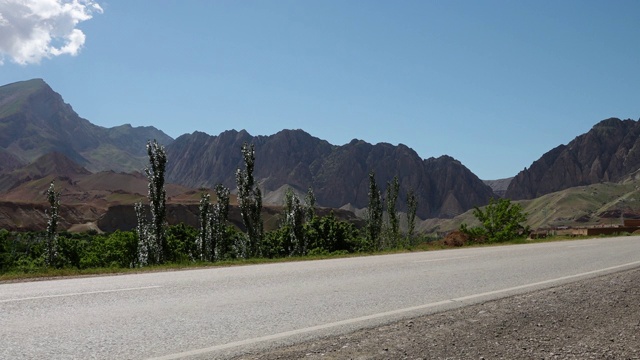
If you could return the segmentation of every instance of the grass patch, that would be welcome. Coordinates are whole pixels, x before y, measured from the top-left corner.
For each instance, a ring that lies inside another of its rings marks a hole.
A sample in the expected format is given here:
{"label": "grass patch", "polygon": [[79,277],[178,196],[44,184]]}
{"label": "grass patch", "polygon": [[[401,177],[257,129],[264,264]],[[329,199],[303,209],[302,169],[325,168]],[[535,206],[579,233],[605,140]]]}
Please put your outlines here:
{"label": "grass patch", "polygon": [[[226,267],[308,261],[394,254],[415,252],[436,251],[450,249],[476,247],[486,247],[567,241],[594,239],[593,236],[552,236],[546,238],[534,239],[519,238],[500,243],[468,244],[461,247],[450,247],[445,245],[440,241],[429,241],[418,244],[413,247],[393,249],[377,252],[319,254],[304,256],[280,258],[261,258],[226,260],[213,263],[207,262],[194,262],[174,263],[137,268],[122,268],[116,267],[83,269],[69,268],[56,269],[52,268],[32,268],[21,270],[13,270],[0,274],[0,283],[27,281],[37,281],[71,277],[99,276],[144,273]],[[629,236],[629,233],[600,236],[595,238],[603,238],[623,236]]]}

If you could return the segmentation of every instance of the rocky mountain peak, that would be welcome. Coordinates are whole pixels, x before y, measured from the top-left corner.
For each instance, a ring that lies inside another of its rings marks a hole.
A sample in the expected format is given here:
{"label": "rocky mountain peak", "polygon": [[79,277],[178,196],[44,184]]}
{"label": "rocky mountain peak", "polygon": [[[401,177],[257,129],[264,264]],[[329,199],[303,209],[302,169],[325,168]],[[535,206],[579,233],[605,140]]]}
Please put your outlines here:
{"label": "rocky mountain peak", "polygon": [[[184,135],[175,140],[153,127],[133,127],[129,124],[108,128],[97,126],[82,118],[54,91],[41,78],[0,87],[0,155],[14,164],[1,171],[10,171],[20,164],[33,163],[30,171],[60,171],[70,173],[88,171],[114,170],[120,172],[142,171],[148,161],[145,150],[147,140],[156,139],[167,148],[167,181],[194,188],[213,187],[220,182],[233,190],[236,186],[235,171],[243,166],[240,148],[244,142],[255,144],[256,154],[255,178],[266,196],[291,186],[301,194],[312,186],[320,206],[338,208],[347,205],[362,209],[368,205],[368,174],[372,170],[382,191],[395,175],[400,178],[399,210],[405,210],[406,191],[413,190],[418,197],[418,216],[422,218],[455,215],[474,206],[484,205],[494,193],[457,160],[447,157],[424,161],[416,152],[402,144],[396,146],[388,143],[371,144],[357,139],[338,147],[298,129],[286,129],[269,136],[253,136],[245,130],[228,130],[214,137],[200,131]],[[0,181],[0,187],[14,186],[14,180]]]}
{"label": "rocky mountain peak", "polygon": [[[454,158],[443,157],[433,161],[423,161],[415,151],[403,145],[396,146],[386,143],[371,144],[357,139],[338,147],[300,130],[283,130],[273,135],[254,137],[245,132],[225,132],[217,136],[194,134],[181,136],[167,147],[168,158],[167,175],[169,181],[193,187],[211,187],[220,182],[234,190],[236,169],[243,167],[240,149],[244,141],[255,144],[256,158],[255,177],[267,199],[271,192],[276,193],[286,186],[293,187],[298,193],[305,193],[308,187],[313,187],[319,206],[338,208],[348,205],[357,208],[365,208],[368,202],[368,173],[374,170],[380,190],[385,191],[387,182],[397,175],[401,186],[399,205],[400,211],[405,210],[406,192],[411,189],[417,192],[419,199],[418,216],[423,218],[441,216],[446,202],[446,216],[456,215],[474,206],[485,204],[494,192]],[[461,184],[469,181],[473,184]]]}
{"label": "rocky mountain peak", "polygon": [[628,119],[622,120],[615,118],[611,118],[602,121],[597,124],[588,132],[577,137],[568,144],[559,146],[546,153],[532,164],[529,168],[522,171],[514,178],[506,192],[505,196],[512,199],[532,199],[553,192],[577,186],[588,185],[603,182],[615,182],[619,181],[640,168],[640,122]]}
{"label": "rocky mountain peak", "polygon": [[153,138],[166,145],[174,139],[152,127],[133,127],[125,125],[108,129],[93,124],[79,116],[69,104],[65,103],[61,95],[52,90],[50,86],[40,78],[27,81],[19,82],[0,87],[0,148],[11,154],[22,163],[31,163],[44,154],[55,152],[61,153],[73,161],[94,171],[106,170],[127,171],[139,169],[145,162],[146,153],[145,148],[146,141]]}

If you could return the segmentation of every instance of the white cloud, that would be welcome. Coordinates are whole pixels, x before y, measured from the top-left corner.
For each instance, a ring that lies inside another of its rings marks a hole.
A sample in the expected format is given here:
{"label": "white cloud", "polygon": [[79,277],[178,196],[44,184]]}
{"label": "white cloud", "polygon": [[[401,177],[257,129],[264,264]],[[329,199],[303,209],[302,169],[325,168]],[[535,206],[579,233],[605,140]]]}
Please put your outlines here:
{"label": "white cloud", "polygon": [[83,46],[86,38],[84,33],[76,27],[78,23],[91,19],[93,13],[103,11],[99,4],[91,0],[0,0],[0,66],[6,56],[14,62],[22,65],[38,63],[44,58],[68,54],[75,56]]}

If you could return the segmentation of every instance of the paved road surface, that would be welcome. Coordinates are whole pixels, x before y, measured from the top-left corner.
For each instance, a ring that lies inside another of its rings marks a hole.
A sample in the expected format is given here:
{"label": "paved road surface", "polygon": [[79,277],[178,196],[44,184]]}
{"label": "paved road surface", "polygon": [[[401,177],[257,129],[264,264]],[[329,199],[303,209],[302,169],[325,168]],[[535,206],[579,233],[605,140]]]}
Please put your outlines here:
{"label": "paved road surface", "polygon": [[640,237],[622,237],[617,238],[466,249],[342,259],[168,272],[4,284],[0,285],[0,359],[134,359],[225,358],[247,349],[274,346],[330,333],[334,334],[398,319],[455,307],[632,267],[640,266]]}

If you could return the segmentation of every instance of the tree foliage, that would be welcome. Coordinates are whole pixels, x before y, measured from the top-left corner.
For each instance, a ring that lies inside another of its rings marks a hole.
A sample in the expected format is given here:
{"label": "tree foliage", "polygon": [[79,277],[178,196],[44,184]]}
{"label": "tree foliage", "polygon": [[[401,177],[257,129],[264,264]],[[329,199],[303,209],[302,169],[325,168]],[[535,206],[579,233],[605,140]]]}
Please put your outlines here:
{"label": "tree foliage", "polygon": [[316,200],[313,190],[310,186],[305,197],[305,219],[308,223],[309,222],[313,220],[315,216],[315,212]]}
{"label": "tree foliage", "polygon": [[473,212],[475,216],[481,225],[474,228],[468,228],[466,224],[461,225],[461,230],[475,239],[484,239],[488,242],[501,242],[508,241],[526,234],[528,229],[523,225],[527,219],[527,215],[523,210],[521,204],[513,203],[508,199],[501,199],[497,201],[492,198],[487,206],[483,209],[476,207]]}
{"label": "tree foliage", "polygon": [[248,257],[256,257],[260,256],[261,243],[264,235],[263,226],[263,222],[261,217],[262,203],[262,195],[260,190],[254,182],[254,178],[253,174],[255,162],[255,150],[253,144],[244,143],[241,149],[245,167],[245,170],[237,169],[236,174],[236,178],[238,189],[238,202],[240,209],[242,219],[247,231],[248,243],[246,249]]}
{"label": "tree foliage", "polygon": [[229,211],[230,195],[230,189],[219,183],[214,189],[218,201],[212,206],[211,216],[209,221],[210,235],[209,245],[210,253],[210,258],[207,260],[215,261],[224,257],[228,252],[229,243],[227,227],[228,227],[227,223]]}
{"label": "tree foliage", "polygon": [[415,221],[417,210],[418,203],[417,198],[414,191],[410,190],[407,195],[407,240],[410,245],[413,241],[413,234],[415,230]]}
{"label": "tree foliage", "polygon": [[291,256],[298,256],[305,255],[307,251],[306,237],[304,233],[305,215],[305,210],[298,197],[290,187],[286,190],[283,209],[284,220],[282,226],[285,230],[289,239],[287,243],[288,244],[287,251]]}
{"label": "tree foliage", "polygon": [[[282,221],[278,229],[264,233],[262,215],[262,194],[254,179],[255,153],[254,146],[246,143],[241,148],[245,168],[236,170],[238,208],[247,233],[228,222],[230,203],[230,190],[220,184],[214,188],[217,200],[213,205],[209,193],[202,193],[199,209],[199,229],[181,223],[169,227],[167,220],[165,177],[167,158],[164,148],[154,140],[147,143],[149,164],[145,171],[148,181],[148,204],[136,203],[134,207],[138,222],[134,231],[99,234],[95,231],[79,234],[58,231],[60,195],[52,182],[46,195],[51,209],[46,210],[48,221],[46,232],[30,233],[9,232],[0,228],[0,271],[36,272],[51,266],[84,269],[88,268],[145,266],[154,264],[228,260],[243,258],[340,254],[363,251],[378,251],[386,248],[410,245],[414,230],[417,202],[413,191],[408,193],[407,234],[405,242],[401,243],[400,222],[396,207],[399,194],[399,180],[397,176],[387,183],[386,196],[383,200],[373,172],[369,173],[369,202],[364,226],[360,230],[351,222],[339,220],[332,211],[326,216],[316,216],[316,198],[310,186],[303,202],[292,189],[287,190],[283,207]],[[503,239],[513,227],[497,228],[494,223],[517,217],[498,214],[512,214],[493,203],[486,210],[475,209],[479,218],[490,219],[480,231],[487,237]],[[383,211],[386,205],[388,220],[383,230]]]}
{"label": "tree foliage", "polygon": [[136,213],[138,217],[138,223],[139,249],[140,253],[139,260],[139,266],[164,263],[165,259],[168,253],[166,230],[167,226],[166,219],[166,191],[164,187],[167,158],[164,148],[154,140],[147,143],[147,151],[149,159],[149,166],[145,169],[145,173],[148,179],[148,193],[150,216],[148,221],[145,214],[144,209],[141,203],[136,204]]}
{"label": "tree foliage", "polygon": [[399,243],[399,218],[396,206],[399,190],[399,181],[397,176],[395,176],[391,181],[387,182],[386,197],[387,219],[388,217],[387,230],[387,246],[391,248],[397,247]]}
{"label": "tree foliage", "polygon": [[[227,241],[227,223],[229,210],[230,190],[221,184],[218,184],[214,189],[217,199],[215,204],[210,204],[210,196],[207,192],[202,194],[199,206],[199,216],[200,230],[198,234],[197,244],[197,258],[204,261],[217,261],[223,253],[229,252]],[[223,245],[226,248],[222,249]]]}
{"label": "tree foliage", "polygon": [[57,230],[59,218],[60,197],[60,193],[55,190],[54,182],[52,180],[46,194],[48,202],[50,206],[49,210],[47,214],[48,219],[46,233],[47,250],[46,259],[46,263],[49,267],[54,265],[58,254],[58,243],[57,245],[58,237]]}
{"label": "tree foliage", "polygon": [[380,191],[377,185],[374,172],[369,172],[369,187],[368,196],[369,200],[366,218],[366,235],[369,251],[376,251],[382,249],[381,236],[383,209],[383,205]]}
{"label": "tree foliage", "polygon": [[210,222],[211,220],[211,211],[210,194],[206,193],[202,193],[199,205],[199,219],[200,229],[197,240],[198,256],[198,260],[211,260],[210,252],[211,230]]}
{"label": "tree foliage", "polygon": [[[310,221],[305,223],[301,230],[301,235],[305,242],[308,250],[303,255],[324,255],[354,252],[363,250],[362,243],[359,232],[353,224],[348,222],[337,219],[332,211],[328,215],[321,217],[315,217]],[[290,225],[284,224],[277,229],[266,234],[263,249],[263,255],[270,258],[299,255],[290,251],[296,246],[292,241]]]}

